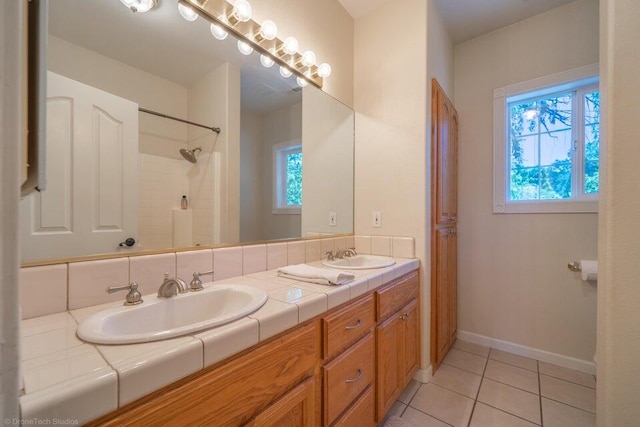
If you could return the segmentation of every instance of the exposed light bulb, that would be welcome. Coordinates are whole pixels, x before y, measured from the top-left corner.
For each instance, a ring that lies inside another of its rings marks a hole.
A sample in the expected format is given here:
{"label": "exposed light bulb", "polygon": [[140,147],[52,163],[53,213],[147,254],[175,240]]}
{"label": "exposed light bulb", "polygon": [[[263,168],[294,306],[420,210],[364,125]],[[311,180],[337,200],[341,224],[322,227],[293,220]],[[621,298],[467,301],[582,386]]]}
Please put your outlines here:
{"label": "exposed light bulb", "polygon": [[239,40],[237,44],[238,50],[244,55],[249,55],[253,52],[253,48],[248,44],[244,42]]}
{"label": "exposed light bulb", "polygon": [[142,13],[147,12],[157,5],[157,0],[119,0],[134,13],[138,12]]}
{"label": "exposed light bulb", "polygon": [[270,20],[265,20],[262,24],[257,36],[267,40],[272,40],[276,38],[278,33],[278,29],[276,24]]}
{"label": "exposed light bulb", "polygon": [[307,86],[308,86],[308,84],[307,80],[300,77],[297,77],[296,80],[297,84],[301,87],[303,88]]}
{"label": "exposed light bulb", "polygon": [[211,24],[210,27],[211,34],[217,39],[220,40],[225,40],[228,36],[228,32],[223,29],[220,25],[216,24]]}
{"label": "exposed light bulb", "polygon": [[316,60],[316,56],[314,52],[309,50],[303,53],[301,59],[302,64],[307,67],[311,67],[311,66],[315,65]]}
{"label": "exposed light bulb", "polygon": [[323,63],[318,66],[318,70],[317,73],[319,77],[324,78],[328,77],[330,76],[332,71],[331,66],[327,63]]}
{"label": "exposed light bulb", "polygon": [[181,16],[186,20],[191,22],[195,21],[198,17],[199,16],[195,11],[194,9],[188,6],[184,5],[180,3],[179,5],[178,3],[178,9]]}
{"label": "exposed light bulb", "polygon": [[298,40],[293,37],[287,37],[283,42],[282,49],[284,53],[289,55],[293,55],[298,51],[299,47]]}
{"label": "exposed light bulb", "polygon": [[287,68],[283,66],[280,66],[280,75],[285,78],[288,78],[292,76],[292,72]]}
{"label": "exposed light bulb", "polygon": [[262,56],[261,54],[260,61],[261,63],[264,67],[269,68],[273,66],[275,62],[274,61],[274,60],[267,56],[263,54]]}
{"label": "exposed light bulb", "polygon": [[252,16],[252,8],[249,2],[245,0],[236,0],[230,15],[231,21],[236,21],[231,23],[235,24],[235,23],[239,22],[246,22],[250,20]]}

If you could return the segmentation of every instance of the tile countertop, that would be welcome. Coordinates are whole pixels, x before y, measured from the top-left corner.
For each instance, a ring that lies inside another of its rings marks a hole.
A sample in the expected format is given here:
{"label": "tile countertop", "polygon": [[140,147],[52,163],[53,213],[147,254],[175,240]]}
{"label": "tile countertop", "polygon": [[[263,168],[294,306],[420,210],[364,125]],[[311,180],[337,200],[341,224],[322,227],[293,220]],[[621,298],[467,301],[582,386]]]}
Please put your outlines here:
{"label": "tile countertop", "polygon": [[[121,302],[106,304],[25,320],[21,324],[21,364],[24,392],[20,399],[21,415],[24,420],[47,420],[74,425],[86,423],[235,354],[363,294],[418,268],[420,260],[396,258],[396,265],[386,268],[371,270],[348,270],[356,276],[351,283],[340,286],[325,286],[278,277],[276,269],[205,284],[205,286],[228,283],[248,285],[265,290],[269,297],[264,306],[255,312],[232,323],[191,335],[156,342],[122,345],[89,345],[76,337],[76,330],[79,323],[96,312],[120,306]],[[322,267],[319,261],[308,264]]]}

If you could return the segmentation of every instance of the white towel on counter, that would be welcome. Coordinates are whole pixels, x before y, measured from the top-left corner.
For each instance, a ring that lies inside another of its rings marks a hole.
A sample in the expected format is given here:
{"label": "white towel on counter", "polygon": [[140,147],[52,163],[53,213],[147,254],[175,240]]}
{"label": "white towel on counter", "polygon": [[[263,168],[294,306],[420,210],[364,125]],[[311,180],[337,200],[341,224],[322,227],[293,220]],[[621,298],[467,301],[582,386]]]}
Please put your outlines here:
{"label": "white towel on counter", "polygon": [[296,280],[303,281],[325,285],[341,285],[353,280],[356,277],[350,273],[338,270],[318,268],[304,264],[297,264],[284,267],[278,269],[278,274],[279,276]]}

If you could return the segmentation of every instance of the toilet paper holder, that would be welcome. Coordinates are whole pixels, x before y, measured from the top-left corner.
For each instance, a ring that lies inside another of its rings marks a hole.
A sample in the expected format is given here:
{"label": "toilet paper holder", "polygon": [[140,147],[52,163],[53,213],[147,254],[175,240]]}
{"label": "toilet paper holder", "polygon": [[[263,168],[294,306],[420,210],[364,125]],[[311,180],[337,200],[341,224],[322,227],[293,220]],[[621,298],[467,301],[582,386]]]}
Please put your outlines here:
{"label": "toilet paper holder", "polygon": [[574,272],[581,272],[582,270],[581,263],[578,261],[572,261],[567,264],[568,269]]}

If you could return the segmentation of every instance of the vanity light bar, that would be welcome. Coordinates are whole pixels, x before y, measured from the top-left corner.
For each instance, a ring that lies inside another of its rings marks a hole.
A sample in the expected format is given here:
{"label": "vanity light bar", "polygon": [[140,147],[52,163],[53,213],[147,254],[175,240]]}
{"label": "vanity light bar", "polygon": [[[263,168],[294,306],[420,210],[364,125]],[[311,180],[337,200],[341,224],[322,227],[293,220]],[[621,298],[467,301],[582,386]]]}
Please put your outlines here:
{"label": "vanity light bar", "polygon": [[178,0],[179,4],[188,6],[209,22],[217,25],[263,55],[269,58],[282,67],[288,70],[298,78],[313,84],[319,88],[323,87],[323,71],[316,65],[306,66],[302,55],[297,52],[292,55],[287,54],[282,51],[284,42],[277,37],[270,40],[260,35],[261,25],[252,19],[245,22],[240,21],[232,25],[227,22],[227,18],[233,11],[233,5],[225,0]]}

